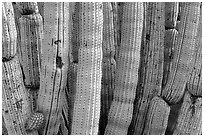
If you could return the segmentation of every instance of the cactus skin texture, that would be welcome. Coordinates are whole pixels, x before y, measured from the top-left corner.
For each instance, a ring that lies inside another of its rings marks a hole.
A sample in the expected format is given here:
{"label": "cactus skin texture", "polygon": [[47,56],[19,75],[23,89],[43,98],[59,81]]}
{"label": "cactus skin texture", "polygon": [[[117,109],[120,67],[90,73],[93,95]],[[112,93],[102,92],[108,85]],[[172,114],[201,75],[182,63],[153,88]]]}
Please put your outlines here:
{"label": "cactus skin texture", "polygon": [[101,85],[102,83],[101,92],[101,104],[100,119],[99,130],[99,134],[104,134],[108,119],[108,114],[113,97],[114,83],[115,77],[115,73],[116,63],[114,58],[115,54],[115,45],[114,47],[115,41],[114,35],[113,16],[113,8],[110,2],[104,2],[103,5],[103,19],[104,17],[103,26],[103,44],[102,48],[103,52],[102,69],[102,78]]}
{"label": "cactus skin texture", "polygon": [[172,29],[176,27],[177,19],[179,11],[179,2],[165,2],[165,28]]}
{"label": "cactus skin texture", "polygon": [[38,96],[37,105],[37,110],[43,113],[45,117],[45,124],[44,128],[40,131],[40,134],[51,135],[56,135],[58,131],[60,124],[61,115],[63,104],[64,89],[65,89],[67,82],[68,60],[69,47],[70,43],[69,17],[69,3],[65,3],[61,2],[57,3],[46,2],[44,5],[44,36],[42,50],[41,58],[42,60],[41,64],[40,79],[40,88]]}
{"label": "cactus skin texture", "polygon": [[171,74],[172,67],[172,63],[173,55],[175,47],[175,43],[178,33],[179,32],[175,29],[167,29],[169,30],[165,30],[164,45],[164,60],[163,73],[162,88],[163,89],[166,85],[168,78],[170,72]]}
{"label": "cactus skin texture", "polygon": [[192,95],[197,96],[202,96],[202,14],[200,17],[198,31],[196,43],[195,57],[194,66],[192,72],[191,72],[189,80],[187,82],[186,87],[187,89]]}
{"label": "cactus skin texture", "polygon": [[76,92],[74,105],[73,116],[72,126],[71,130],[71,134],[94,135],[98,135],[98,128],[100,112],[100,95],[101,87],[102,67],[101,69],[102,61],[102,41],[103,19],[103,7],[102,3],[95,3],[87,2],[85,3],[79,3],[76,8],[79,8],[79,37],[80,45],[78,55],[78,60],[79,60],[77,69],[77,73]]}
{"label": "cactus skin texture", "polygon": [[144,131],[143,134],[146,135],[164,135],[167,127],[168,119],[170,111],[170,108],[168,104],[161,98],[157,96],[156,96],[151,100],[150,105],[148,111],[147,118]]}
{"label": "cactus skin texture", "polygon": [[183,97],[186,85],[186,83],[189,77],[189,73],[192,71],[195,54],[196,45],[195,42],[197,34],[198,27],[200,15],[200,4],[202,4],[197,2],[195,3],[191,3],[187,2],[189,3],[181,3],[181,21],[180,28],[178,32],[178,39],[177,37],[172,63],[172,70],[170,74],[166,85],[162,92],[162,95],[169,104],[175,104]]}
{"label": "cactus skin texture", "polygon": [[[72,62],[71,64],[70,62],[68,73],[68,96],[67,94],[68,98],[68,106],[69,112],[68,110],[69,114],[69,121],[71,125],[72,122],[73,114],[74,104],[76,93],[76,89],[77,75],[77,71],[78,63],[76,63]],[[71,131],[71,126],[70,129]]]}
{"label": "cactus skin texture", "polygon": [[34,14],[28,15],[23,15],[19,18],[19,22],[20,38],[21,38],[19,46],[19,57],[21,61],[20,60],[23,70],[24,75],[25,73],[25,81],[24,79],[25,85],[26,87],[37,88],[39,88],[40,84],[40,64],[41,54],[41,50],[43,35],[43,27],[42,16],[38,13]]}
{"label": "cactus skin texture", "polygon": [[24,124],[26,120],[26,119],[31,113],[31,107],[28,98],[27,91],[23,83],[23,80],[20,66],[18,57],[16,55],[12,60],[5,62],[2,63],[2,111],[6,127],[9,135],[22,135],[37,134],[37,132],[31,132],[29,133],[25,131]]}
{"label": "cactus skin texture", "polygon": [[3,2],[2,5],[2,58],[3,56],[2,61],[6,61],[10,60],[16,55],[17,49],[17,34],[15,22],[14,13],[13,7],[11,2]]}
{"label": "cactus skin texture", "polygon": [[140,52],[141,40],[143,25],[143,11],[144,13],[143,3],[124,3],[123,12],[121,36],[121,44],[119,50],[118,57],[116,61],[117,64],[115,78],[115,88],[113,92],[113,101],[110,108],[108,118],[108,123],[105,130],[105,134],[126,134],[132,118],[133,107],[133,103],[135,98],[137,82],[138,78],[138,71],[140,59]]}
{"label": "cactus skin texture", "polygon": [[176,127],[174,131],[173,135],[197,135],[201,133],[202,131],[202,98],[200,97],[196,97],[192,95],[187,92],[186,92],[184,96],[184,100],[180,110],[179,112],[179,116],[178,118]]}
{"label": "cactus skin texture", "polygon": [[141,54],[142,59],[140,65],[141,65],[141,69],[139,71],[140,77],[139,75],[138,86],[136,92],[136,98],[134,104],[133,119],[129,128],[128,134],[135,134],[139,135],[143,134],[143,132],[144,126],[149,104],[151,100],[155,95],[160,96],[161,92],[162,82],[163,76],[163,72],[164,50],[164,36],[165,32],[164,21],[164,10],[165,6],[164,3],[145,3],[145,13],[144,17],[145,17],[143,33],[143,40],[144,40],[141,51],[142,55]]}
{"label": "cactus skin texture", "polygon": [[25,129],[28,131],[38,130],[39,129],[43,126],[44,122],[44,115],[41,113],[37,112],[35,113],[26,121],[25,125]]}

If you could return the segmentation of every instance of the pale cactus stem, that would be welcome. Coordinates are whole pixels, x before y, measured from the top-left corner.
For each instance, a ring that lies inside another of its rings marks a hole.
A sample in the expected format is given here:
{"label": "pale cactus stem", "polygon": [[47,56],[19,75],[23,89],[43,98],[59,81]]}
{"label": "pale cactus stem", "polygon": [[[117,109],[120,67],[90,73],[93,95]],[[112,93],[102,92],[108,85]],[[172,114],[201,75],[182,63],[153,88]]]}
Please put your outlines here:
{"label": "pale cactus stem", "polygon": [[174,51],[175,43],[178,33],[179,32],[175,29],[169,29],[165,31],[164,42],[164,59],[163,76],[162,87],[163,89],[166,85],[168,78],[170,72],[171,74],[172,66],[172,62]]}
{"label": "pale cactus stem", "polygon": [[192,95],[197,96],[202,96],[202,18],[202,14],[200,17],[198,31],[196,41],[195,45],[196,44],[195,56],[194,65],[192,72],[191,72],[189,80],[188,79],[186,86],[188,87],[186,87],[187,89]]}
{"label": "pale cactus stem", "polygon": [[197,135],[201,133],[202,131],[202,97],[196,97],[189,94],[191,93],[186,92],[184,96],[184,100],[180,110],[179,112],[179,116],[178,118],[176,127],[174,131],[173,135]]}
{"label": "pale cactus stem", "polygon": [[19,10],[20,10],[22,15],[28,15],[38,13],[39,11],[37,2],[16,2],[16,3],[18,6]]}
{"label": "pale cactus stem", "polygon": [[179,2],[165,2],[165,28],[170,29],[172,29],[176,27],[177,20],[179,11]]}
{"label": "pale cactus stem", "polygon": [[3,2],[2,5],[2,61],[6,61],[10,60],[16,55],[17,49],[17,34],[15,22],[14,13],[13,7],[11,2]]}
{"label": "pale cactus stem", "polygon": [[195,52],[197,44],[195,44],[196,42],[196,38],[197,34],[200,15],[201,9],[200,11],[200,7],[201,3],[197,2],[193,3],[186,2],[188,3],[182,3],[181,6],[181,21],[180,28],[178,32],[178,36],[176,41],[175,43],[175,47],[172,62],[172,69],[170,74],[169,75],[166,86],[165,87],[162,92],[162,95],[169,104],[176,104],[183,97],[186,85],[186,83],[193,68],[195,57]]}
{"label": "pale cactus stem", "polygon": [[77,73],[76,92],[74,106],[71,134],[94,135],[98,135],[98,129],[100,113],[100,109],[101,101],[100,103],[101,88],[102,66],[102,41],[103,19],[103,7],[102,3],[95,2],[95,3],[88,2],[84,3],[79,3],[76,8],[79,8],[79,37],[80,45],[78,55],[78,60],[79,60],[77,68]]}
{"label": "pale cactus stem", "polygon": [[2,112],[7,130],[9,135],[21,135],[38,134],[37,131],[26,132],[25,128],[25,124],[26,120],[30,117],[31,113],[31,108],[30,103],[28,97],[28,93],[23,83],[23,79],[21,70],[19,60],[17,56],[15,56],[12,60],[5,62],[2,63]]}
{"label": "pale cactus stem", "polygon": [[38,96],[37,105],[37,110],[43,113],[45,117],[45,124],[44,129],[40,130],[40,134],[51,135],[56,135],[58,131],[58,128],[60,125],[61,114],[63,105],[64,90],[66,86],[67,82],[68,60],[69,49],[70,43],[70,29],[69,3],[59,2],[44,2],[44,36],[43,43],[41,48],[42,54],[41,58],[42,58],[40,74],[40,88]]}
{"label": "pale cactus stem", "polygon": [[136,99],[134,105],[133,119],[131,125],[129,129],[129,133],[132,134],[137,134],[141,135],[143,132],[145,122],[149,104],[152,98],[157,95],[160,96],[161,92],[163,75],[164,50],[164,41],[165,27],[164,16],[165,4],[163,3],[145,3],[146,7],[145,8],[145,15],[144,20],[145,28],[143,31],[143,37],[144,41],[142,44],[141,55],[142,59],[140,64],[142,68],[140,70],[140,77],[138,85]]}
{"label": "pale cactus stem", "polygon": [[99,134],[104,134],[108,119],[108,114],[113,97],[114,83],[114,79],[116,64],[114,57],[115,55],[115,44],[113,20],[113,10],[114,10],[110,2],[104,2],[103,5],[103,37],[102,48],[103,52],[102,69],[101,96],[101,104],[100,119],[99,130]]}
{"label": "pale cactus stem", "polygon": [[24,82],[26,87],[37,88],[39,88],[40,84],[40,77],[41,51],[43,35],[43,27],[42,16],[38,13],[34,14],[28,15],[22,15],[19,19],[20,40],[19,49],[19,56],[23,71],[23,72],[25,76]]}
{"label": "pale cactus stem", "polygon": [[140,60],[141,36],[142,38],[143,20],[144,8],[142,2],[134,3],[124,3],[123,8],[123,14],[121,32],[121,43],[119,49],[118,57],[116,61],[117,65],[116,67],[115,82],[115,88],[113,92],[113,100],[109,111],[108,118],[108,123],[106,127],[105,134],[110,134],[123,135],[127,134],[128,128],[132,119],[133,107],[133,103],[135,98],[136,90],[138,79],[138,72]]}
{"label": "pale cactus stem", "polygon": [[151,100],[150,105],[148,110],[147,119],[145,124],[145,128],[143,134],[146,135],[164,135],[167,127],[168,119],[170,111],[170,106],[160,97],[156,96]]}

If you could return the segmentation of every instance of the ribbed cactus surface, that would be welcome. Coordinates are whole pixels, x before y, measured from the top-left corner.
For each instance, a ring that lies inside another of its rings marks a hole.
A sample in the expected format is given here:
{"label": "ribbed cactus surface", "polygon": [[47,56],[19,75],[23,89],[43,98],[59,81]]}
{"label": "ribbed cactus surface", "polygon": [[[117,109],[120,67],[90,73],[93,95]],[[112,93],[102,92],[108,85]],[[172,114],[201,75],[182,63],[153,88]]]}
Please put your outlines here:
{"label": "ribbed cactus surface", "polygon": [[79,9],[79,39],[80,45],[78,53],[78,61],[77,71],[76,92],[74,105],[73,116],[71,134],[91,134],[96,135],[98,132],[98,128],[100,112],[100,103],[101,103],[100,99],[102,68],[101,70],[102,58],[102,41],[103,19],[103,7],[102,3],[80,3],[75,7]]}
{"label": "ribbed cactus surface", "polygon": [[132,135],[202,135],[202,2],[2,2],[2,135],[8,135]]}
{"label": "ribbed cactus surface", "polygon": [[42,47],[42,54],[41,58],[42,60],[41,65],[42,63],[40,74],[40,88],[37,101],[38,109],[41,112],[45,115],[45,123],[44,130],[40,131],[42,135],[43,134],[57,134],[60,123],[60,120],[63,103],[64,90],[66,86],[67,82],[68,60],[68,56],[70,40],[69,21],[69,3],[64,3],[60,2],[60,3],[55,2],[53,3],[44,3],[44,37]]}
{"label": "ribbed cactus surface", "polygon": [[120,46],[117,60],[117,64],[115,78],[115,88],[113,92],[113,101],[111,104],[108,117],[108,123],[106,127],[105,134],[126,134],[129,126],[131,122],[133,110],[133,104],[135,97],[138,78],[138,73],[140,58],[140,52],[141,40],[143,25],[143,16],[144,10],[143,3],[125,3],[123,9],[123,14],[121,32],[121,42]]}

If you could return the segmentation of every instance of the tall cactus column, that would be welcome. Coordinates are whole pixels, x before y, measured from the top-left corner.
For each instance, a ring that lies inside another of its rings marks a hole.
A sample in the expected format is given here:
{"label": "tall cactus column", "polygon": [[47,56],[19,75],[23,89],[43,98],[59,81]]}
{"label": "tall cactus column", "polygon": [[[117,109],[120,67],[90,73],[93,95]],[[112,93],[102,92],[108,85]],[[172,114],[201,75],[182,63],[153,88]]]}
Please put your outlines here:
{"label": "tall cactus column", "polygon": [[115,45],[113,19],[113,8],[111,4],[112,3],[104,2],[103,5],[103,19],[104,17],[103,26],[103,48],[102,46],[103,52],[102,72],[102,80],[101,99],[101,106],[100,123],[99,128],[100,134],[104,134],[108,119],[108,114],[111,104],[113,97],[114,83],[115,77],[115,73],[116,63],[114,58],[115,54]]}
{"label": "tall cactus column", "polygon": [[19,27],[21,40],[19,46],[19,54],[21,61],[22,68],[25,75],[25,85],[28,87],[35,88],[39,88],[40,84],[40,60],[41,50],[43,35],[43,24],[41,15],[38,13],[34,13],[36,14],[23,15],[19,18],[19,22],[20,26]]}
{"label": "tall cactus column", "polygon": [[140,54],[141,40],[143,25],[143,14],[144,12],[143,3],[124,3],[123,12],[122,24],[121,37],[121,43],[119,49],[118,57],[116,61],[117,61],[116,73],[115,78],[115,89],[113,92],[113,101],[110,108],[108,118],[108,123],[104,134],[126,134],[129,126],[132,119],[133,107],[133,103],[135,98],[138,79],[138,73],[140,58]]}
{"label": "tall cactus column", "polygon": [[44,37],[42,49],[42,54],[41,59],[42,59],[40,75],[40,88],[37,103],[37,109],[44,114],[45,118],[45,122],[44,129],[39,133],[46,134],[57,135],[60,124],[61,114],[63,105],[64,97],[64,91],[67,83],[68,61],[68,57],[70,42],[70,36],[69,23],[70,19],[69,12],[69,3],[61,3],[63,2],[56,3],[52,3],[44,3]]}
{"label": "tall cactus column", "polygon": [[32,131],[28,132],[25,128],[25,124],[28,118],[30,117],[31,113],[31,108],[28,97],[28,94],[23,82],[23,77],[18,57],[16,54],[17,35],[15,23],[12,3],[6,2],[5,1],[2,5],[2,15],[3,15],[2,19],[3,33],[2,31],[3,36],[2,47],[3,51],[2,52],[2,62],[3,60],[2,67],[2,111],[4,122],[4,126],[6,129],[9,135],[20,135],[37,134],[37,132],[36,131]]}
{"label": "tall cactus column", "polygon": [[200,11],[200,3],[182,3],[181,16],[181,22],[180,27],[178,33],[178,37],[176,40],[173,58],[172,63],[172,70],[170,74],[169,75],[167,83],[165,87],[162,92],[162,96],[171,104],[176,104],[183,97],[187,81],[189,77],[189,73],[191,73],[192,72],[195,59],[196,41],[195,42],[197,35],[198,27],[201,9]]}
{"label": "tall cactus column", "polygon": [[[151,101],[155,96],[160,96],[161,92],[162,83],[163,75],[164,47],[164,34],[165,30],[164,23],[164,3],[145,3],[145,17],[143,35],[143,41],[141,50],[141,54],[142,58],[141,61],[141,65],[139,81],[136,95],[136,99],[134,104],[134,108],[133,119],[129,131],[130,134],[142,134],[146,124],[148,124],[146,118],[147,120],[147,115],[151,115],[156,117],[156,115],[162,116],[162,119],[166,120],[167,113],[162,113],[154,111],[148,109],[150,106]],[[149,129],[147,129],[147,134],[154,133],[161,134],[165,132],[161,130],[161,132],[152,131],[148,131],[149,130],[154,130],[153,126],[160,126],[157,128],[161,128],[164,124],[158,125],[149,124]],[[156,109],[161,111],[161,107],[166,108],[163,106],[169,106],[162,101],[158,101],[152,103],[158,104]],[[169,112],[168,107],[163,111]],[[152,106],[153,108],[156,106]],[[154,117],[151,118],[154,119]]]}
{"label": "tall cactus column", "polygon": [[98,135],[98,128],[100,112],[100,98],[102,70],[101,65],[102,67],[102,41],[103,19],[103,7],[102,3],[79,3],[78,7],[79,9],[79,37],[80,45],[78,54],[78,58],[79,62],[78,63],[77,74],[76,91],[74,107],[73,115],[72,128],[71,134],[87,134]]}

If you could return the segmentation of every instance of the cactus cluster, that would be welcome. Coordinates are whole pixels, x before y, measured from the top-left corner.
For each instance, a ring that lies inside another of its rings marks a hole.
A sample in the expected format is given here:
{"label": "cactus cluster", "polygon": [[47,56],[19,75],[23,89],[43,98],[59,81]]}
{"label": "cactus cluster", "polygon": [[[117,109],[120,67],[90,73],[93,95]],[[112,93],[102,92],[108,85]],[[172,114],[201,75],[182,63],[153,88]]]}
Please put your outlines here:
{"label": "cactus cluster", "polygon": [[202,135],[202,2],[2,2],[2,135],[9,135],[131,135]]}

